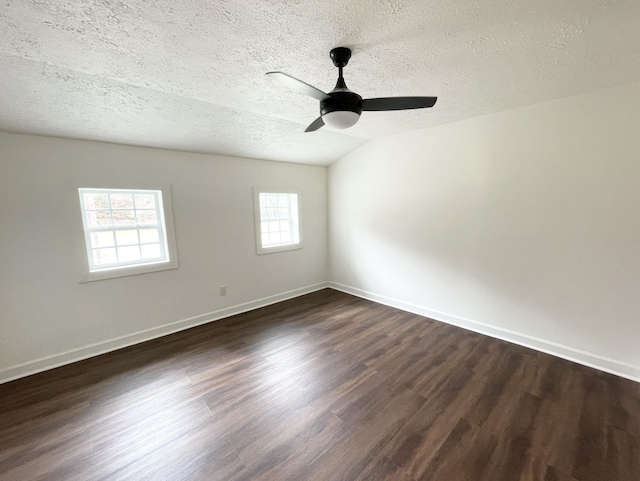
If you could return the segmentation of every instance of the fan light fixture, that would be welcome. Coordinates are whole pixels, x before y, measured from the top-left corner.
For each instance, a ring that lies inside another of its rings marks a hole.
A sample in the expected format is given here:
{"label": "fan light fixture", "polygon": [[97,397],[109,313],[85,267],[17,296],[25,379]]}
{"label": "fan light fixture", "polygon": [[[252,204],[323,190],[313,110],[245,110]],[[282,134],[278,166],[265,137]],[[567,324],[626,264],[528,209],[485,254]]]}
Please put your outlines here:
{"label": "fan light fixture", "polygon": [[338,129],[345,129],[351,127],[357,123],[359,119],[360,115],[358,113],[350,111],[335,111],[331,112],[328,112],[321,116],[325,124],[331,127]]}
{"label": "fan light fixture", "polygon": [[351,56],[351,50],[346,47],[338,47],[331,50],[330,57],[338,70],[338,80],[333,90],[327,93],[317,88],[291,76],[283,72],[268,72],[267,75],[293,90],[316,99],[320,101],[320,115],[306,128],[305,132],[312,132],[318,130],[326,124],[336,129],[345,129],[353,126],[358,122],[360,115],[363,111],[381,111],[419,109],[433,107],[438,97],[388,97],[363,99],[360,95],[348,89],[343,76],[343,69],[348,63]]}

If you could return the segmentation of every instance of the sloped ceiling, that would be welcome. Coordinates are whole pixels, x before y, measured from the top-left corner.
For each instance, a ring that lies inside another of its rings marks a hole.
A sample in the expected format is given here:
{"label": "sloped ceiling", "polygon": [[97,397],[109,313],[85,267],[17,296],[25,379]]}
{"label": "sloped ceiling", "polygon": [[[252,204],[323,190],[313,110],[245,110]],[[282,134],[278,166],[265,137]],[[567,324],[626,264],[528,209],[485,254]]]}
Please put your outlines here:
{"label": "sloped ceiling", "polygon": [[[605,0],[326,0],[322,1],[228,0],[116,0],[4,0],[0,9],[0,130],[321,165],[330,164],[370,139],[513,108],[630,82],[640,81],[640,2]],[[318,114],[318,101],[289,91],[265,77],[266,71],[281,70],[327,91],[334,87],[337,71],[327,55],[333,46],[351,46],[354,55],[344,73],[349,87],[366,98],[397,95],[437,95],[440,99],[433,109],[399,112],[365,112],[356,127],[341,131],[325,128],[310,134],[302,131]]]}

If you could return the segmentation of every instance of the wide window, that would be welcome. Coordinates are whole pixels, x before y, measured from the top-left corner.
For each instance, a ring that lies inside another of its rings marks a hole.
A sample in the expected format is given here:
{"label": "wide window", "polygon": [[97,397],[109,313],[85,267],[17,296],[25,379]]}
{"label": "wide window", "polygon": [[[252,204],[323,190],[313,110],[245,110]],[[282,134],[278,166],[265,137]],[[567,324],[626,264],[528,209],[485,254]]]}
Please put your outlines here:
{"label": "wide window", "polygon": [[97,273],[127,269],[126,274],[145,272],[149,270],[130,270],[137,267],[157,265],[161,268],[167,268],[162,264],[171,264],[172,258],[168,241],[162,190],[126,190],[82,188],[79,191],[89,269],[90,273]]}
{"label": "wide window", "polygon": [[283,189],[255,188],[254,195],[256,214],[256,227],[257,249],[258,254],[294,249],[302,247],[301,241],[299,215],[299,198],[298,193],[290,190]]}

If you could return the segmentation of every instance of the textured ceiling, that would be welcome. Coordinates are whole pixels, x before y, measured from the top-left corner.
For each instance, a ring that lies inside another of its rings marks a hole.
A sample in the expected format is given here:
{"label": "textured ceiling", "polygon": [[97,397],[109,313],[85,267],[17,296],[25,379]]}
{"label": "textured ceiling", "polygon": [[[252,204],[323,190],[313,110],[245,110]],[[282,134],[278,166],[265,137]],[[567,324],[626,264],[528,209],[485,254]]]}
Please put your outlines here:
{"label": "textured ceiling", "polygon": [[[640,81],[640,2],[636,0],[364,0],[286,1],[264,0],[119,0],[4,0],[0,9],[0,130],[77,138],[266,159],[328,165],[372,138],[472,117],[630,82]],[[364,97],[400,95],[437,95],[440,99],[433,109],[399,112],[364,112],[357,126],[340,132],[326,128],[306,134],[302,131],[318,114],[318,101],[291,92],[266,78],[265,71],[281,70],[327,91],[334,87],[337,71],[327,55],[331,47],[349,46],[355,52],[344,74],[349,87]]]}

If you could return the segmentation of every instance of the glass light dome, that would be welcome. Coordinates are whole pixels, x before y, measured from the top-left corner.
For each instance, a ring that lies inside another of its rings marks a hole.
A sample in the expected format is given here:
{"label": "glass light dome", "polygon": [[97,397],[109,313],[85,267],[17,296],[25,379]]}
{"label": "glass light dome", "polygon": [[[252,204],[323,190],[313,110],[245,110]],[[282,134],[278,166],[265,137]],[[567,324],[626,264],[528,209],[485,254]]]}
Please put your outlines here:
{"label": "glass light dome", "polygon": [[334,111],[323,114],[322,118],[326,125],[338,129],[345,129],[350,127],[356,124],[358,120],[360,115],[358,113],[350,111]]}

